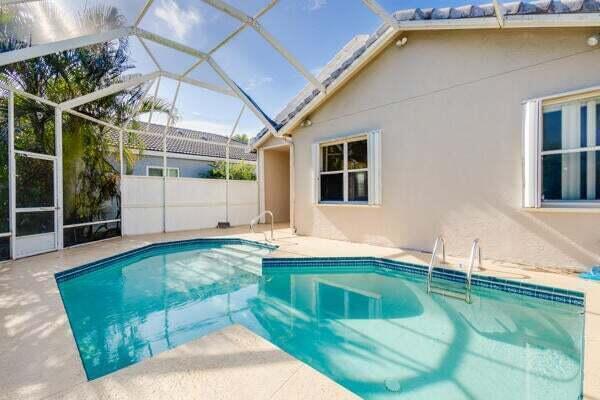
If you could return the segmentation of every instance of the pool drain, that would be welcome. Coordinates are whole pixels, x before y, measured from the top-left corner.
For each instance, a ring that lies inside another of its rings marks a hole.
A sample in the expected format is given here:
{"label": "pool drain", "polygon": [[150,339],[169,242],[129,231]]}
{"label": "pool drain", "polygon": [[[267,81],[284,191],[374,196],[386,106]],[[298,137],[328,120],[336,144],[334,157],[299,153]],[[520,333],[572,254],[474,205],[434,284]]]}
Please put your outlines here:
{"label": "pool drain", "polygon": [[389,378],[384,381],[386,389],[391,392],[400,392],[401,390],[401,385],[399,381],[394,379],[389,379]]}

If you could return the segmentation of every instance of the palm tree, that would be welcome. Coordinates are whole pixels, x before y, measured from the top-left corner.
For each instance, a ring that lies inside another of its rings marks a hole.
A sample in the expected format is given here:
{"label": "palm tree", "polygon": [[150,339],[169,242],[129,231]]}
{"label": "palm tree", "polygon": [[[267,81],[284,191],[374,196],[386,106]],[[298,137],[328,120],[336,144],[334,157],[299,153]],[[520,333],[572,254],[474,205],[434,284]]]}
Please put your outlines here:
{"label": "palm tree", "polygon": [[[63,119],[63,167],[64,223],[70,224],[118,217],[120,197],[119,188],[118,155],[114,131],[75,116],[65,113]],[[5,66],[0,69],[0,80],[26,92],[58,103],[102,89],[121,81],[125,73],[135,67],[129,61],[128,38],[61,52]],[[15,95],[15,146],[19,149],[48,154],[54,154],[54,109],[40,103]],[[139,86],[97,100],[79,107],[77,111],[120,127],[132,120],[132,128],[137,128],[136,117],[147,112],[152,108],[157,112],[169,113],[168,103],[161,99],[144,99],[141,107],[137,107],[143,95],[143,88]],[[35,34],[27,35],[28,30],[35,26],[35,22],[25,14],[5,15],[0,9],[0,52],[31,46]],[[114,6],[98,6],[86,8],[77,15],[78,25],[81,32],[96,32],[125,26],[125,19]],[[124,160],[128,169],[135,160],[135,152],[130,149],[140,143],[134,135],[129,134]],[[60,37],[60,14],[48,4],[46,14],[51,21],[56,17],[56,35]],[[37,171],[19,170],[20,179],[35,181]],[[0,168],[0,183],[8,176],[5,161]],[[6,97],[0,99],[0,107],[6,109]],[[116,215],[106,205],[111,203],[115,205]],[[90,228],[86,234],[93,236],[96,232]],[[5,131],[6,124],[0,124]]]}

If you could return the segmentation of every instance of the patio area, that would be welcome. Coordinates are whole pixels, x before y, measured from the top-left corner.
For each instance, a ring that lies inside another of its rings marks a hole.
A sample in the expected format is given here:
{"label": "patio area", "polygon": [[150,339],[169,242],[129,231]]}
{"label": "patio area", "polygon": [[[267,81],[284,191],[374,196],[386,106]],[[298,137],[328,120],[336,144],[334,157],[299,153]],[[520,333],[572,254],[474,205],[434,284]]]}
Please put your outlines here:
{"label": "patio area", "polygon": [[[600,400],[600,291],[596,273],[600,270],[600,86],[597,68],[600,55],[600,0],[502,1],[420,1],[406,8],[395,0],[330,1],[326,0],[0,0],[0,289],[0,399],[287,399]],[[95,262],[149,246],[105,263]],[[92,262],[84,271],[60,273]],[[192,241],[200,238],[243,239]]]}
{"label": "patio area", "polygon": [[[210,399],[239,398],[241,392],[249,398],[354,398],[353,394],[332,381],[241,326],[232,326],[189,343],[150,359],[90,382],[86,378],[54,277],[57,272],[155,242],[205,237],[237,237],[264,242],[264,233],[269,228],[263,225],[250,234],[247,227],[218,230],[214,229],[119,238],[5,263],[0,267],[0,344],[0,364],[6,367],[0,376],[1,396],[6,399],[81,398],[103,399],[108,398],[195,398]],[[581,291],[586,293],[584,399],[600,400],[600,295],[595,284],[570,275],[537,268],[526,268],[484,260],[482,274]],[[279,247],[271,257],[368,256],[388,258],[426,265],[430,254],[295,235],[284,226],[278,225],[274,243]],[[450,257],[449,262],[455,267],[466,260]]]}

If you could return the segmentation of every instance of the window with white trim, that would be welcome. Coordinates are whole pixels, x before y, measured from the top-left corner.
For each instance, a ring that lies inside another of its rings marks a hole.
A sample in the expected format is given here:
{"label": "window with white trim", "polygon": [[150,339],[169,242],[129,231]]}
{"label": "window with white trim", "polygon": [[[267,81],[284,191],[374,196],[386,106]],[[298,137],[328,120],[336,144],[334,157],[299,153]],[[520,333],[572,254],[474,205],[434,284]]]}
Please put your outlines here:
{"label": "window with white trim", "polygon": [[534,100],[527,103],[525,113],[525,186],[524,207],[554,206],[561,207],[600,206],[600,92],[540,100]]}
{"label": "window with white trim", "polygon": [[313,144],[313,151],[315,178],[315,203],[322,204],[358,204],[371,205],[380,204],[381,195],[380,162],[380,131],[376,131],[368,133]]}
{"label": "window with white trim", "polygon": [[[155,166],[148,166],[147,169],[147,176],[160,177],[164,176],[163,173],[163,167]],[[175,168],[169,167],[168,166],[167,171],[169,177],[179,177],[179,168]]]}

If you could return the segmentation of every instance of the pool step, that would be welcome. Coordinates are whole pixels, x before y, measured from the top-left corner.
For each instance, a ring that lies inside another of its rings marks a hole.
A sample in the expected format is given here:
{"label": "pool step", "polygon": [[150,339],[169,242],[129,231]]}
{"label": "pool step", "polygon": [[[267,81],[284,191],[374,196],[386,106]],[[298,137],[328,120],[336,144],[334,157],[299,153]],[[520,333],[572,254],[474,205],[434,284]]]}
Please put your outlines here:
{"label": "pool step", "polygon": [[242,250],[226,247],[228,248],[214,249],[210,251],[216,256],[211,256],[209,257],[215,260],[221,262],[230,267],[237,268],[258,276],[262,276],[262,261],[260,255],[250,252],[246,252]]}
{"label": "pool step", "polygon": [[430,288],[430,293],[438,294],[443,296],[452,298],[468,302],[470,302],[469,296],[466,291],[452,288],[448,287],[444,287],[437,285],[432,284]]}
{"label": "pool step", "polygon": [[249,251],[242,248],[240,248],[232,246],[227,246],[217,249],[218,250],[227,250],[227,252],[236,253],[243,256],[253,256],[261,258],[263,256],[269,253],[263,249],[253,249],[253,251]]}

